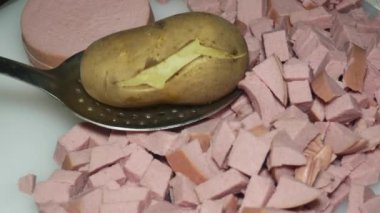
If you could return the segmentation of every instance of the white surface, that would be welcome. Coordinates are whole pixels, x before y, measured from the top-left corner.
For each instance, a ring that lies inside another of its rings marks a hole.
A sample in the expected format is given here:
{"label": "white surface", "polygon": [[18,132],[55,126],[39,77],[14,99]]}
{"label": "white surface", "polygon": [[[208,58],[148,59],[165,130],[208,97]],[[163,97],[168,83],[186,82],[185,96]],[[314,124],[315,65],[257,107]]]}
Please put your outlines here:
{"label": "white surface", "polygon": [[[19,192],[17,186],[18,178],[28,173],[33,173],[37,175],[38,180],[45,180],[53,170],[57,168],[52,158],[57,138],[59,137],[79,121],[63,105],[40,90],[19,81],[0,74],[0,166],[1,170],[0,175],[0,213],[33,213],[37,211],[31,197]],[[0,56],[8,58],[25,63],[29,63],[23,49],[20,34],[20,30],[19,26],[21,13],[26,0],[13,0],[0,8]],[[164,5],[159,5],[153,0],[152,5],[154,14],[157,20],[175,13],[187,11],[187,7],[182,0],[172,0],[170,4]]]}
{"label": "white surface", "polygon": [[[17,186],[18,178],[28,173],[36,174],[39,180],[44,180],[56,167],[52,158],[57,138],[64,133],[79,121],[61,104],[40,90],[26,84],[0,74],[0,166],[1,170],[0,175],[0,213],[32,213],[37,212],[33,202],[32,198],[19,192]],[[0,8],[0,55],[21,62],[28,63],[27,59],[22,46],[19,25],[21,12],[26,0],[13,0]],[[176,13],[187,11],[184,0],[171,0],[169,4],[163,5],[157,4],[155,0],[151,0],[153,12],[157,20]],[[344,212],[343,207],[337,212]],[[378,186],[375,191],[380,192]]]}

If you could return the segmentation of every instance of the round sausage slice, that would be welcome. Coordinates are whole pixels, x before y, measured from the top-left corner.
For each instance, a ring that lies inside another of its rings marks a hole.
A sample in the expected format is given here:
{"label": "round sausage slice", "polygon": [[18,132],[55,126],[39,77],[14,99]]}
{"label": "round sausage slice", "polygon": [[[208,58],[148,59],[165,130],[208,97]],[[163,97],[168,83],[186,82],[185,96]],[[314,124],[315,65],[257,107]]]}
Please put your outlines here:
{"label": "round sausage slice", "polygon": [[52,1],[40,0],[28,0],[23,11],[21,22],[22,36],[26,52],[32,64],[38,67],[47,69],[55,67],[74,54],[85,49],[91,43],[109,34],[119,31],[146,25],[151,19],[151,12],[148,0],[80,0],[56,0]]}

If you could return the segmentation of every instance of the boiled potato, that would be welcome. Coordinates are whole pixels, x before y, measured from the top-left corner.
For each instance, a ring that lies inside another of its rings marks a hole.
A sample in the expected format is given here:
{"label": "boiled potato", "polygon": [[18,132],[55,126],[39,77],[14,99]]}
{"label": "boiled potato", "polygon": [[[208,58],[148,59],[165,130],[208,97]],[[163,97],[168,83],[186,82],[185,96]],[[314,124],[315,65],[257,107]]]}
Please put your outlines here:
{"label": "boiled potato", "polygon": [[80,71],[82,83],[85,89],[92,97],[105,104],[118,107],[136,107],[167,103],[174,104],[205,104],[216,100],[232,91],[243,77],[248,65],[248,55],[245,41],[236,27],[220,17],[205,13],[191,12],[173,16],[143,27],[137,28],[116,33],[103,38],[90,45],[85,51],[81,63]]}

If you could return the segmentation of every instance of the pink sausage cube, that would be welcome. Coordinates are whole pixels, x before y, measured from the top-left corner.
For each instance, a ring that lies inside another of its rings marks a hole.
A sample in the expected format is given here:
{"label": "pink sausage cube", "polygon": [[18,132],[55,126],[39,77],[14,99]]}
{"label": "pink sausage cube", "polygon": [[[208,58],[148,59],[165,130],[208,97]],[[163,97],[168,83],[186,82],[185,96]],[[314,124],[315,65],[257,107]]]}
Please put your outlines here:
{"label": "pink sausage cube", "polygon": [[313,100],[312,94],[311,91],[309,81],[305,80],[301,81],[292,81],[287,83],[289,97],[291,104],[298,106],[301,110],[306,111],[311,107]]}
{"label": "pink sausage cube", "polygon": [[99,146],[92,148],[91,152],[90,161],[89,166],[90,164],[90,172],[93,172],[101,168],[112,164],[126,156],[125,155],[124,151],[123,153],[122,145],[118,143],[113,143],[115,144],[107,144]]}
{"label": "pink sausage cube", "polygon": [[89,134],[87,134],[85,125],[86,124],[82,123],[75,126],[71,129],[65,134],[61,137],[59,138],[54,155],[54,158],[59,165],[61,165],[64,160],[67,153],[69,152],[76,151],[87,148],[89,144],[90,138]]}
{"label": "pink sausage cube", "polygon": [[58,182],[56,182],[52,180],[48,180],[46,181],[40,182],[36,184],[33,195],[35,203],[39,205],[41,204],[56,203],[64,203],[69,201],[70,199],[74,194],[72,190],[72,185],[68,183]]}
{"label": "pink sausage cube", "polygon": [[140,182],[141,185],[146,187],[150,189],[152,192],[154,197],[160,199],[164,199],[167,192],[170,178],[171,178],[172,172],[171,168],[165,164],[155,159],[154,159],[150,165],[142,178]]}
{"label": "pink sausage cube", "polygon": [[126,177],[122,168],[119,163],[112,166],[105,168],[94,174],[89,177],[89,182],[90,186],[95,187],[103,186],[104,185],[111,181],[117,181],[117,182],[125,180]]}
{"label": "pink sausage cube", "polygon": [[113,130],[110,135],[107,141],[107,143],[117,143],[128,144],[129,142],[127,137],[126,136],[126,132],[124,131],[119,131]]}
{"label": "pink sausage cube", "polygon": [[140,213],[142,212],[143,208],[140,203],[141,202],[127,202],[125,203],[115,203],[101,204],[99,213]]}
{"label": "pink sausage cube", "polygon": [[263,34],[264,47],[265,51],[266,57],[268,57],[272,55],[276,55],[281,61],[285,61],[287,60],[291,57],[291,53],[287,42],[286,30],[278,30],[280,31],[276,31]]}
{"label": "pink sausage cube", "polygon": [[245,196],[242,202],[242,207],[265,207],[266,204],[270,197],[273,193],[275,188],[274,181],[269,177],[264,177],[256,175],[253,175],[250,180],[246,189]]}
{"label": "pink sausage cube", "polygon": [[143,149],[140,149],[133,152],[123,166],[125,172],[128,179],[136,182],[140,181],[143,176],[147,170],[153,159],[153,156]]}
{"label": "pink sausage cube", "polygon": [[143,187],[133,186],[124,186],[118,189],[103,189],[103,200],[102,202],[106,204],[115,203],[139,202],[141,207],[146,207],[150,204],[151,200],[150,191],[149,189]]}
{"label": "pink sausage cube", "polygon": [[169,184],[170,186],[170,193],[172,202],[177,205],[184,207],[190,207],[195,208],[199,203],[199,201],[194,189],[195,189],[196,185],[189,179],[181,173],[177,173],[175,177],[171,180]]}
{"label": "pink sausage cube", "polygon": [[198,185],[195,189],[196,192],[200,201],[203,202],[209,199],[216,199],[224,197],[225,195],[232,194],[238,192],[247,186],[248,182],[248,178],[239,172],[234,169],[229,169],[227,171],[217,175],[205,182]]}
{"label": "pink sausage cube", "polygon": [[90,161],[91,153],[91,149],[93,148],[90,148],[81,150],[78,151],[68,152],[62,164],[62,169],[69,170],[76,170],[83,166],[88,165]]}
{"label": "pink sausage cube", "polygon": [[76,194],[82,191],[86,183],[86,179],[87,179],[86,175],[83,173],[78,171],[62,170],[57,170],[53,172],[53,174],[48,179],[55,182],[71,184],[69,185],[72,186],[72,193],[75,194]]}
{"label": "pink sausage cube", "polygon": [[247,25],[247,27],[251,20],[263,17],[266,15],[266,1],[262,0],[237,0],[237,19]]}
{"label": "pink sausage cube", "polygon": [[244,130],[240,130],[231,150],[228,160],[228,164],[229,166],[238,170],[250,176],[256,174],[260,171],[263,164],[269,151],[270,147],[270,143],[266,143],[257,138],[252,134]]}
{"label": "pink sausage cube", "polygon": [[331,121],[341,122],[343,123],[351,121],[356,119],[360,117],[361,115],[361,111],[356,101],[350,94],[346,93],[346,94],[339,97],[335,99],[329,103],[325,106],[325,112],[326,120]]}
{"label": "pink sausage cube", "polygon": [[28,194],[32,194],[34,190],[36,182],[36,176],[33,174],[29,174],[20,178],[18,182],[18,186],[20,191],[25,193]]}

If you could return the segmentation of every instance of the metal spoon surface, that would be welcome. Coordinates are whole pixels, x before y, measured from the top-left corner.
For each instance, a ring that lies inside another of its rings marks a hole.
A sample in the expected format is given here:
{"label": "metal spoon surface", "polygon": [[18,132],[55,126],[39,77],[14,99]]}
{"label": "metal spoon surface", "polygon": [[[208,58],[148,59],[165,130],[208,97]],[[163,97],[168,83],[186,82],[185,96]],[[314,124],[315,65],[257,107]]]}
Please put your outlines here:
{"label": "metal spoon surface", "polygon": [[82,55],[82,51],[68,59],[58,67],[50,70],[41,70],[6,58],[0,57],[0,73],[5,74],[40,88],[44,90],[67,106],[75,115],[84,120],[92,123],[96,125],[111,129],[133,131],[147,131],[160,130],[179,127],[196,122],[213,115],[232,103],[241,93],[240,89],[235,89],[234,91],[220,99],[209,104],[201,105],[162,105],[138,108],[118,108],[103,104],[97,101],[87,94],[80,81],[80,62]]}

